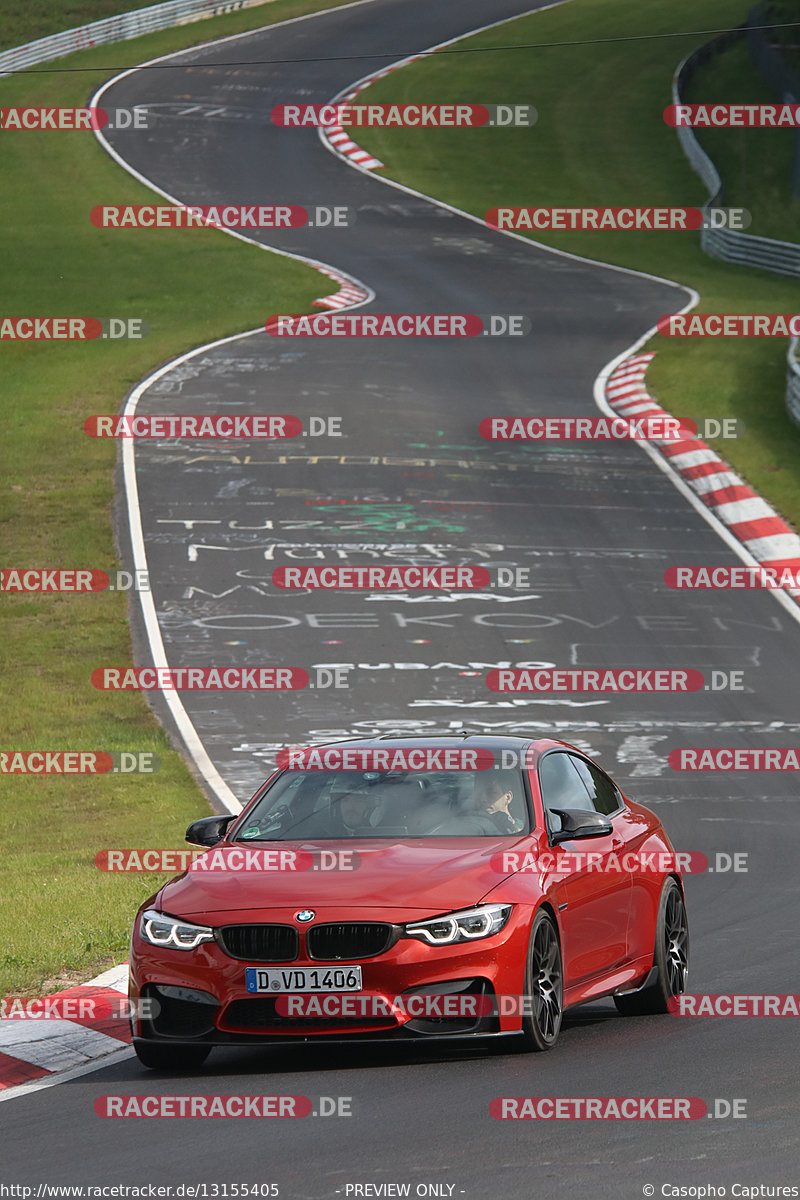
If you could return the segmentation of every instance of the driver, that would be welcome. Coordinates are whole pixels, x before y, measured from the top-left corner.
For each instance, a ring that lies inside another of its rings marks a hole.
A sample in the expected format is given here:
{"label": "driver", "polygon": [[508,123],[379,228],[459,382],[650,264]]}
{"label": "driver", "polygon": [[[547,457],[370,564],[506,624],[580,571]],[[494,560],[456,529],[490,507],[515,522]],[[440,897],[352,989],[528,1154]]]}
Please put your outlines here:
{"label": "driver", "polygon": [[524,828],[524,821],[518,821],[508,810],[514,799],[514,791],[488,772],[475,780],[471,801],[465,807],[453,808],[443,816],[437,813],[438,823],[424,830],[423,835],[496,837],[500,835],[512,835]]}
{"label": "driver", "polygon": [[507,834],[515,833],[523,828],[524,822],[518,820],[509,810],[514,798],[513,789],[505,787],[500,781],[493,777],[490,771],[476,780],[475,798],[476,810],[490,819],[499,833]]}

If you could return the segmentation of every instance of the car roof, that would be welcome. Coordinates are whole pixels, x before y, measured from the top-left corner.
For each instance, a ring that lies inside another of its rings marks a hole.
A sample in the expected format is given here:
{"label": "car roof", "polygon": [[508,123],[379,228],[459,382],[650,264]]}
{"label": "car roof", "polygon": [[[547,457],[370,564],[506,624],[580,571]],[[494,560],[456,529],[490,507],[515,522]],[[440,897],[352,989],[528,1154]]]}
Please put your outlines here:
{"label": "car roof", "polygon": [[452,733],[410,733],[389,732],[369,737],[338,739],[314,744],[316,748],[344,745],[361,748],[411,748],[419,746],[442,748],[461,746],[494,750],[531,748],[538,753],[552,747],[577,749],[567,743],[547,736],[475,733],[465,730]]}

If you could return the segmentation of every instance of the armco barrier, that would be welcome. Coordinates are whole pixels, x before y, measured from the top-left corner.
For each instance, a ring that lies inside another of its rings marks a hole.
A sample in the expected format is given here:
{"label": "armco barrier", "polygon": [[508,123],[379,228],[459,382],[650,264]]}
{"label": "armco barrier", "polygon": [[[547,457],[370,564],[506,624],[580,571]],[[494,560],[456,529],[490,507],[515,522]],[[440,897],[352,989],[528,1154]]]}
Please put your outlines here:
{"label": "armco barrier", "polygon": [[[729,263],[760,268],[771,272],[795,277],[800,276],[800,245],[753,235],[726,228],[708,229],[701,230],[701,245],[706,253]],[[714,163],[701,147],[691,128],[679,126],[676,131],[682,148],[692,167],[704,182],[710,194],[703,211],[723,203],[723,185]],[[745,36],[746,25],[710,41],[685,58],[675,71],[672,84],[672,104],[683,103],[683,89],[696,70],[718,53]]]}
{"label": "armco barrier", "polygon": [[[775,8],[770,0],[761,0],[747,15],[747,39],[750,56],[756,68],[776,96],[789,103],[796,103],[800,93],[800,75],[790,67],[785,56],[772,43],[772,39],[776,34],[783,39],[784,48],[788,48],[794,35],[793,27],[784,26],[770,31],[771,38],[764,27],[774,23],[780,24],[782,15]],[[794,195],[800,195],[800,128],[794,130],[794,144],[791,174],[791,190]]]}
{"label": "armco barrier", "polygon": [[[771,272],[794,277],[800,276],[800,245],[753,235],[725,228],[705,229],[701,230],[701,246],[706,253],[729,263],[763,269]],[[692,167],[710,191],[703,211],[723,203],[723,185],[714,163],[701,147],[691,128],[679,126],[676,131],[682,148]],[[681,61],[675,72],[672,84],[672,103],[683,103],[682,91],[694,72],[714,55],[746,35],[746,25],[705,44]],[[787,360],[786,407],[792,421],[800,427],[800,365],[796,359],[797,338],[791,340]]]}
{"label": "armco barrier", "polygon": [[134,38],[144,34],[186,24],[206,18],[238,11],[272,2],[271,0],[172,0],[168,2],[103,19],[0,52],[0,77],[39,63],[56,59],[76,51]]}
{"label": "armco barrier", "polygon": [[790,340],[787,358],[786,407],[790,417],[795,424],[800,426],[800,364],[797,359],[798,337]]}

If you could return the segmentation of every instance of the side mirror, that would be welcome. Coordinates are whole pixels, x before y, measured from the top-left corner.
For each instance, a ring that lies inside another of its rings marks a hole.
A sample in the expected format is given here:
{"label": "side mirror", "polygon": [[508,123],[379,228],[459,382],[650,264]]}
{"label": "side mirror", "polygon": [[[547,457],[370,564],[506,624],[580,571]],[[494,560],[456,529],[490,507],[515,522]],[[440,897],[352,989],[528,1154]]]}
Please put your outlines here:
{"label": "side mirror", "polygon": [[612,823],[602,814],[593,811],[552,809],[551,811],[561,817],[562,828],[551,835],[553,844],[580,839],[594,838],[611,835],[613,831]]}
{"label": "side mirror", "polygon": [[223,839],[229,826],[236,818],[238,814],[208,816],[192,823],[186,831],[185,840],[192,844],[209,847],[214,845]]}

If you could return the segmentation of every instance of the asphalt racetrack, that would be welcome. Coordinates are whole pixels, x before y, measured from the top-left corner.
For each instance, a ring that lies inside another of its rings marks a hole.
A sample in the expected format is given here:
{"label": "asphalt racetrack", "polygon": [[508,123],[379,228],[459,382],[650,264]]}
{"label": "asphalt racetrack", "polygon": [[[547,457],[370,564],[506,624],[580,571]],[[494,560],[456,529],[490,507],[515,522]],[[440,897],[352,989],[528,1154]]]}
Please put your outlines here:
{"label": "asphalt racetrack", "polygon": [[[347,666],[349,687],[291,693],[186,691],[180,699],[215,768],[241,802],[246,800],[284,746],[385,730],[552,733],[597,756],[630,796],[656,809],[678,849],[747,854],[748,871],[701,873],[685,881],[692,939],[691,993],[790,993],[797,987],[796,867],[800,845],[792,773],[676,773],[665,762],[672,747],[797,745],[796,673],[800,670],[800,625],[768,591],[673,591],[662,580],[673,564],[737,564],[740,560],[662,471],[634,443],[491,443],[478,436],[479,421],[491,415],[598,416],[592,389],[599,372],[665,314],[687,306],[686,289],[524,244],[354,169],[325,149],[315,131],[274,128],[262,116],[282,102],[324,103],[361,77],[399,58],[536,6],[510,0],[377,0],[174,56],[188,69],[130,73],[104,93],[104,106],[144,105],[157,115],[146,131],[107,136],[133,170],[184,203],[344,205],[357,211],[353,227],[250,231],[251,239],[322,262],[358,280],[375,295],[359,312],[525,314],[531,323],[527,336],[462,339],[273,338],[263,331],[203,350],[161,374],[140,396],[138,413],[277,413],[340,418],[341,436],[279,442],[137,441],[135,467],[146,556],[166,659],[171,666]],[[556,1051],[532,1057],[503,1047],[215,1050],[200,1074],[177,1080],[147,1072],[133,1058],[2,1105],[5,1174],[31,1182],[273,1182],[286,1200],[344,1196],[347,1184],[437,1184],[445,1195],[494,1198],[652,1195],[666,1185],[798,1184],[797,1025],[789,1019],[624,1018],[605,1000],[568,1017]],[[486,689],[486,670],[505,665],[680,667],[743,672],[744,690],[665,695],[506,696]],[[288,592],[270,580],[275,566],[369,564],[394,562],[529,568],[528,587],[469,593]],[[273,1093],[351,1098],[352,1117],[273,1121],[111,1121],[94,1115],[95,1097],[115,1093]],[[698,1096],[706,1101],[746,1099],[746,1117],[690,1121],[499,1121],[488,1110],[494,1096]],[[145,624],[135,617],[136,664],[153,661]],[[124,497],[120,494],[117,532],[130,553]],[[153,703],[177,738],[172,715],[158,696]],[[183,831],[169,830],[164,845],[178,844]]]}

